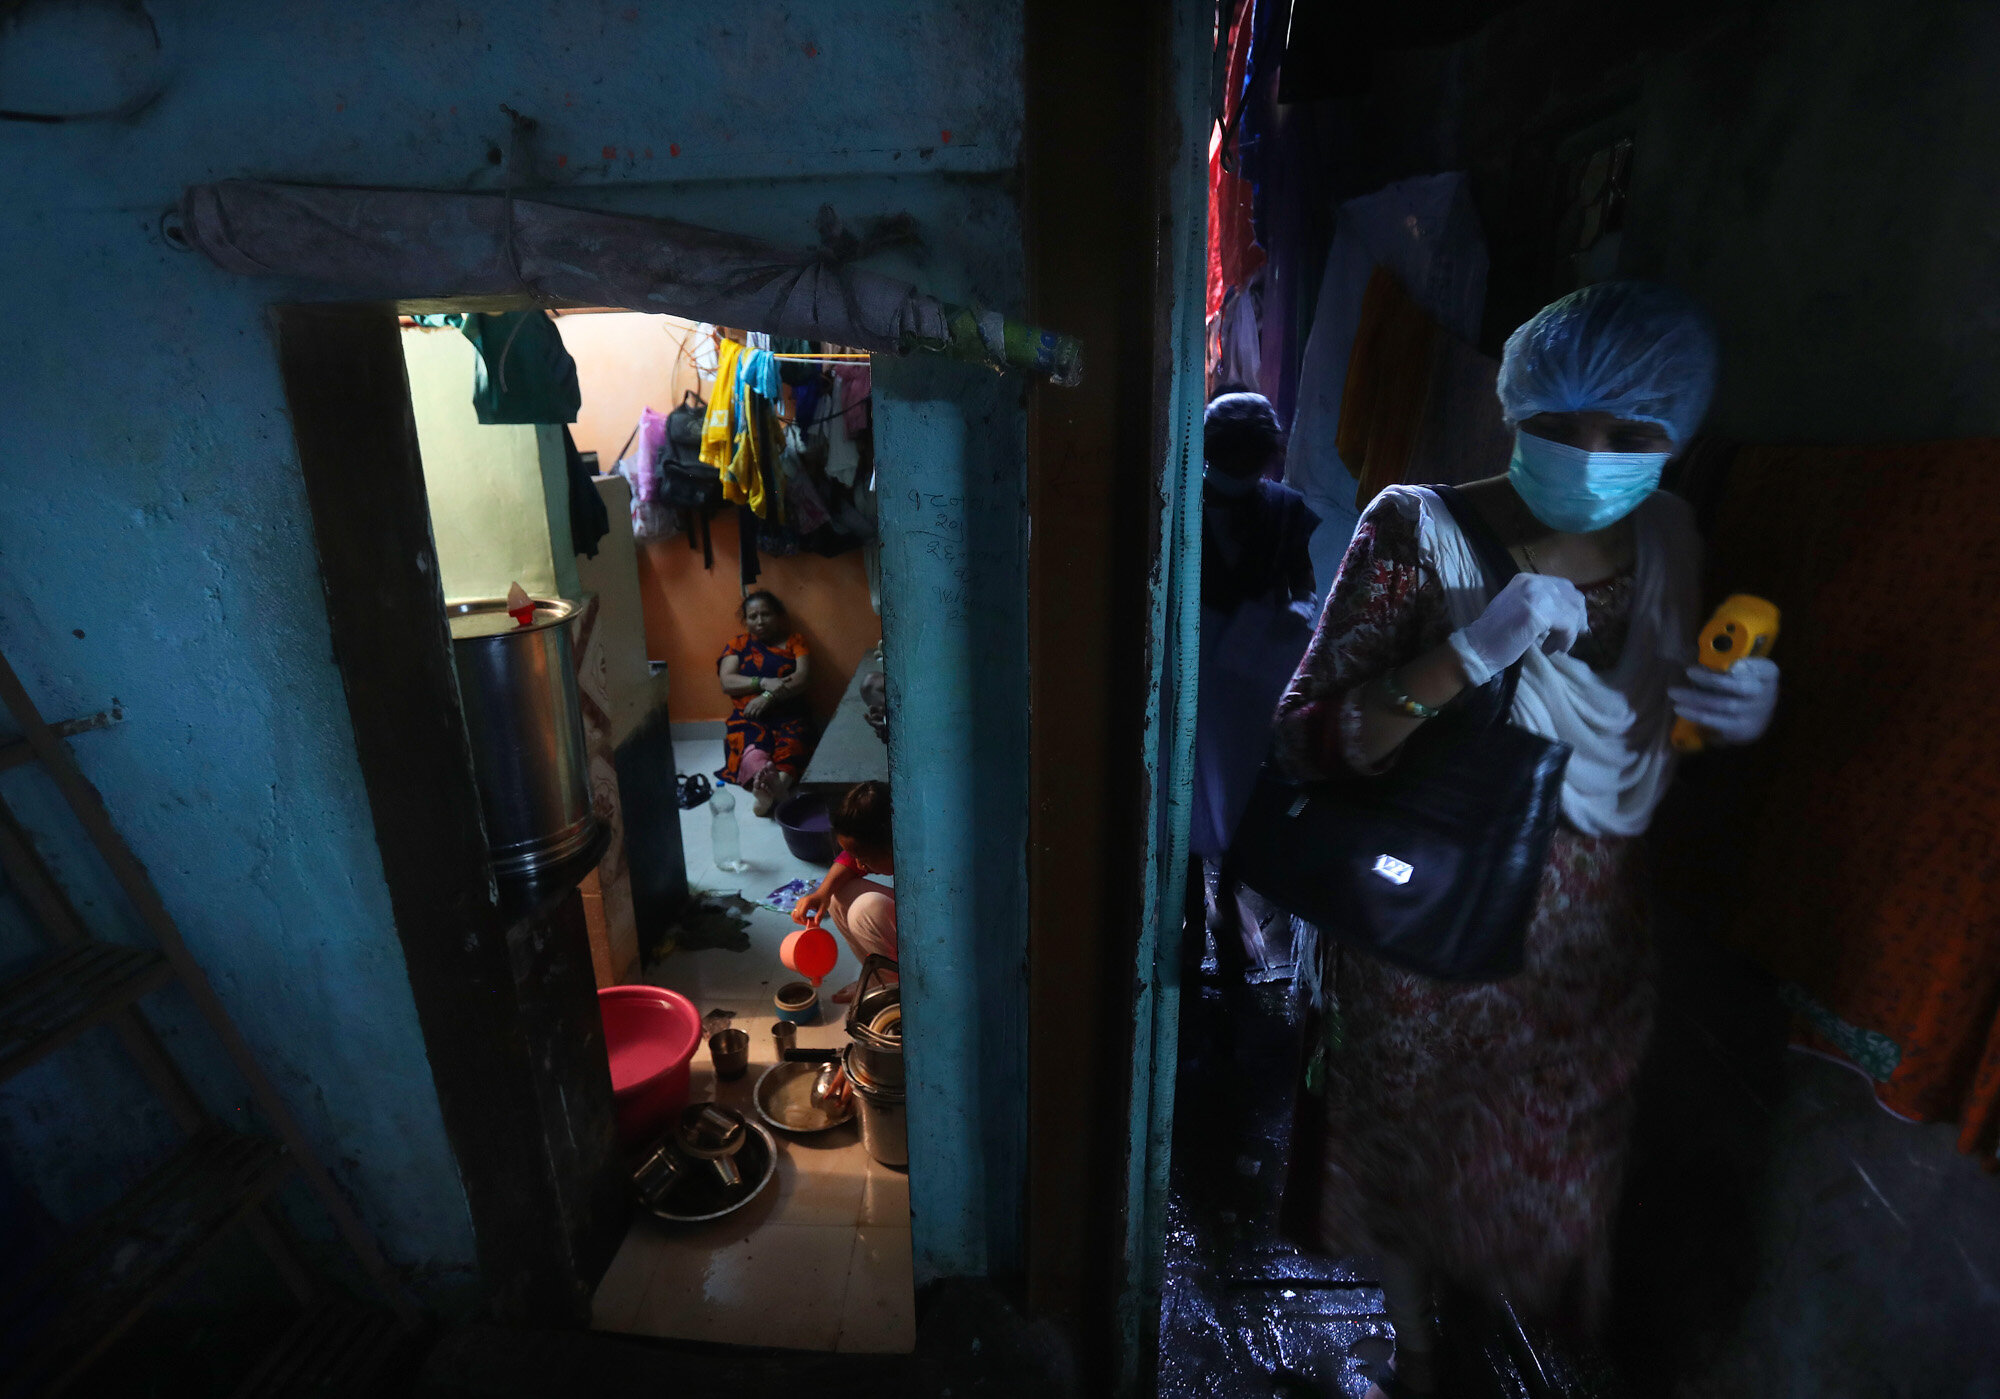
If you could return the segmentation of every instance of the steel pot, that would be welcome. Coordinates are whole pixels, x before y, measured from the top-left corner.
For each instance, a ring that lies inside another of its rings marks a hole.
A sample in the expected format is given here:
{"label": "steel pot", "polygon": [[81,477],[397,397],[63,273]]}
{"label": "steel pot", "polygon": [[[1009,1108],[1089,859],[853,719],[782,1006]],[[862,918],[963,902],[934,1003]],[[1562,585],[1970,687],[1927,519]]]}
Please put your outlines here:
{"label": "steel pot", "polygon": [[882,1165],[901,1168],[908,1166],[907,1126],[905,1092],[900,1084],[893,1087],[870,1081],[859,1060],[860,1045],[850,1045],[846,1051],[845,1068],[853,1093],[859,1104],[862,1142],[869,1155]]}
{"label": "steel pot", "polygon": [[897,969],[895,961],[874,953],[867,958],[844,1026],[852,1042],[855,1060],[862,1073],[875,1084],[901,1091],[905,1081],[902,1028],[899,1013],[900,1005],[900,984],[883,982],[880,977]]}
{"label": "steel pot", "polygon": [[499,598],[446,605],[461,701],[480,791],[492,867],[502,881],[528,880],[585,849],[595,838],[599,824],[591,803],[586,750],[568,626],[576,607],[568,601],[537,599],[529,625],[519,625]]}

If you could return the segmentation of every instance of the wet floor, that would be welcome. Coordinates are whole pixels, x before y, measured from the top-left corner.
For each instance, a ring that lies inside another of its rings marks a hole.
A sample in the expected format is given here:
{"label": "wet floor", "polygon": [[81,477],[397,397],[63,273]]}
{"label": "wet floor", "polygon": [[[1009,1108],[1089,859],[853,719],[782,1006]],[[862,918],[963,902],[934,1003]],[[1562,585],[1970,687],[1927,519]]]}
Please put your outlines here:
{"label": "wet floor", "polygon": [[[1363,1267],[1300,1249],[1278,1225],[1302,1026],[1286,979],[1257,985],[1219,969],[1211,954],[1199,975],[1185,980],[1158,1377],[1161,1399],[1360,1398],[1393,1351],[1393,1335],[1378,1288]],[[1572,1355],[1533,1330],[1508,1333],[1506,1318],[1486,1314],[1454,1327],[1452,1394],[1481,1399],[1612,1399],[1624,1391],[1601,1362]]]}
{"label": "wet floor", "polygon": [[1162,1399],[1262,1399],[1267,1396],[1361,1396],[1368,1386],[1362,1365],[1387,1356],[1392,1343],[1378,1288],[1352,1266],[1301,1251],[1278,1228],[1300,1026],[1290,1007],[1289,982],[1254,985],[1217,975],[1211,958],[1206,976],[1185,986],[1158,1387]]}

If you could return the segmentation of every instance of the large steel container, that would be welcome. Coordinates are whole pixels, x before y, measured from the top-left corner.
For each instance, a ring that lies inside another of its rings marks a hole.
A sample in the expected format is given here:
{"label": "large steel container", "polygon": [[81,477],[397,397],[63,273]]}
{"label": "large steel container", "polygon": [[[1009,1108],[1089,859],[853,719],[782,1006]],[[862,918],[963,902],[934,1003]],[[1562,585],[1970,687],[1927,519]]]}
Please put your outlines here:
{"label": "large steel container", "polygon": [[454,658],[495,874],[503,880],[529,880],[587,847],[596,835],[598,823],[591,804],[585,742],[569,632],[575,606],[567,601],[536,599],[533,620],[523,627],[507,612],[504,600],[494,599],[447,604]]}

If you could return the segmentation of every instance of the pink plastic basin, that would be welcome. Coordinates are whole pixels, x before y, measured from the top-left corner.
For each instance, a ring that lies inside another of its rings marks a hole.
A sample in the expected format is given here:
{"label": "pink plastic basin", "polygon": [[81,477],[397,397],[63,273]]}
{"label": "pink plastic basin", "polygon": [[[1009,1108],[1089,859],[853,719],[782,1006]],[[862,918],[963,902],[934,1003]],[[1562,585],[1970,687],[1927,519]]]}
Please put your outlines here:
{"label": "pink plastic basin", "polygon": [[690,1000],[678,992],[656,986],[630,985],[604,988],[598,992],[608,1051],[618,1134],[622,1144],[634,1147],[662,1133],[687,1104],[690,1094],[690,1066],[702,1035],[701,1017]]}

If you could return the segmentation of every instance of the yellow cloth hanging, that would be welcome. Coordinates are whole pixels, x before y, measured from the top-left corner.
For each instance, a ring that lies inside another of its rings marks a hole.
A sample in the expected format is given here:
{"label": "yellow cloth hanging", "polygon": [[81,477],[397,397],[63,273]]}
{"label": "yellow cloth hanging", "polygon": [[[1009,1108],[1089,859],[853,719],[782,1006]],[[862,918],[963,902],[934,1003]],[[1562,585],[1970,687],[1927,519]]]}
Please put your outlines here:
{"label": "yellow cloth hanging", "polygon": [[721,471],[725,499],[735,504],[746,505],[760,518],[771,518],[782,524],[782,514],[776,494],[770,489],[771,474],[777,467],[777,456],[773,440],[773,410],[755,393],[745,393],[742,400],[742,423],[729,465]]}
{"label": "yellow cloth hanging", "polygon": [[718,345],[718,358],[707,416],[704,422],[700,459],[705,464],[715,467],[727,477],[729,467],[736,450],[732,421],[738,379],[737,368],[743,345],[739,342],[723,338]]}

